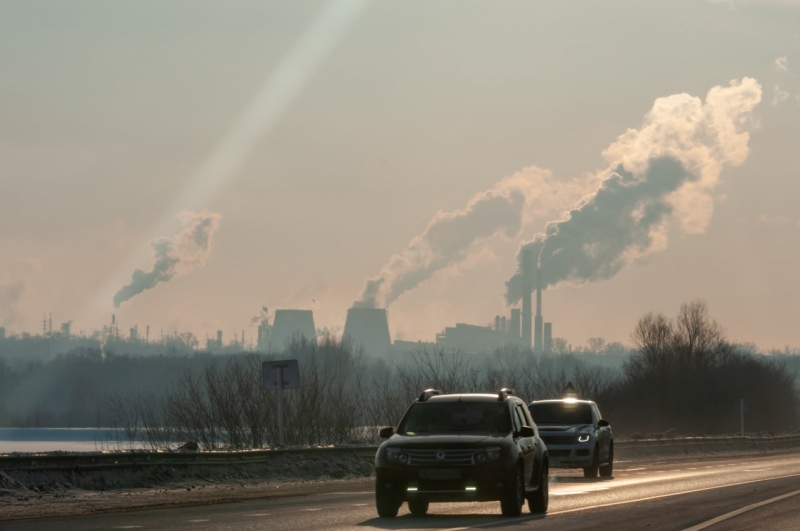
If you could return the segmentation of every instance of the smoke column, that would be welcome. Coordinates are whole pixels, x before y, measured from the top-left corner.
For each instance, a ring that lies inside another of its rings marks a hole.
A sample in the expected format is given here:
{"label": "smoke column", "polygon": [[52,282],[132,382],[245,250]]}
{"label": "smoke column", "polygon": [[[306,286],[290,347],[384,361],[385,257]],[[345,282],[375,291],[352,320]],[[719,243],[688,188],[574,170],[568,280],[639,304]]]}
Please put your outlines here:
{"label": "smoke column", "polygon": [[152,269],[146,272],[137,268],[133,273],[131,283],[120,289],[113,297],[115,307],[144,291],[153,288],[158,284],[189,273],[196,268],[204,265],[212,250],[212,238],[218,227],[221,220],[221,214],[207,212],[197,213],[183,210],[177,217],[183,224],[183,230],[174,238],[160,238],[152,242],[155,262]]}
{"label": "smoke column", "polygon": [[[582,199],[566,218],[548,223],[544,232],[520,248],[531,249],[542,270],[543,288],[565,281],[577,284],[610,278],[636,260],[667,247],[667,229],[670,219],[676,219],[684,233],[704,233],[713,212],[713,193],[723,167],[740,165],[747,159],[749,135],[746,129],[751,123],[751,113],[761,100],[761,87],[755,79],[745,78],[710,90],[704,100],[683,93],[655,100],[652,110],[646,114],[641,128],[628,130],[602,153],[610,165],[601,174],[601,183],[595,193]],[[507,299],[510,305],[519,301],[522,294],[522,280],[519,272],[507,282]]]}
{"label": "smoke column", "polygon": [[567,182],[557,182],[549,171],[534,167],[529,167],[500,181],[491,189],[473,196],[463,210],[437,213],[423,232],[412,240],[404,251],[391,257],[377,276],[367,280],[359,300],[354,303],[355,308],[385,308],[405,292],[418,286],[438,271],[466,260],[474,250],[475,244],[499,234],[507,238],[519,237],[520,230],[535,217],[545,213],[553,215],[569,207],[580,197],[586,193],[586,181],[577,179]]}

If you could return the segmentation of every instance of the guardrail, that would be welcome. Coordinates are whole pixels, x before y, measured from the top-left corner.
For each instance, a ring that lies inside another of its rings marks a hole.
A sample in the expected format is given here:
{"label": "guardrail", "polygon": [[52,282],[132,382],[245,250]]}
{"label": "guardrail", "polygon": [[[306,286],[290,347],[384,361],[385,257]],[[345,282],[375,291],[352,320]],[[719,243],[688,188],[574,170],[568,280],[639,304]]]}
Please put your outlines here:
{"label": "guardrail", "polygon": [[[307,447],[270,450],[171,452],[133,450],[127,451],[44,454],[25,454],[0,456],[0,470],[39,471],[90,471],[111,469],[166,466],[173,467],[208,466],[232,466],[264,463],[285,456],[306,456],[310,458],[324,458],[329,455],[353,454],[364,461],[372,461],[379,446],[374,445],[356,446],[357,445],[331,447]],[[763,437],[743,436],[696,437],[663,439],[615,440],[616,450],[645,448],[654,449],[681,446],[732,445],[744,443],[796,444],[800,447],[800,434]]]}
{"label": "guardrail", "polygon": [[127,468],[167,466],[172,467],[205,466],[232,466],[265,463],[281,457],[292,455],[322,458],[329,455],[354,454],[360,459],[372,461],[378,446],[340,446],[338,447],[311,447],[268,450],[173,452],[131,450],[125,451],[46,454],[25,454],[0,456],[0,470],[39,471],[88,471]]}

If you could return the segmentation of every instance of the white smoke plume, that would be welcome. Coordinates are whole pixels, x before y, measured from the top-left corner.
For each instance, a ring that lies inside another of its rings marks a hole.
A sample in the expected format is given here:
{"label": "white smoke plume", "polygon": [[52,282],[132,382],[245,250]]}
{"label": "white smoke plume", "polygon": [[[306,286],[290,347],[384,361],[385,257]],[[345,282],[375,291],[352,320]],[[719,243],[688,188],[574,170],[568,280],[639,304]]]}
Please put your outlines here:
{"label": "white smoke plume", "polygon": [[554,215],[570,206],[587,191],[589,176],[567,182],[558,182],[549,171],[532,166],[503,179],[491,189],[473,196],[463,210],[437,213],[423,232],[412,240],[407,248],[399,254],[392,256],[377,276],[367,281],[359,300],[355,302],[354,307],[385,308],[405,292],[428,280],[435,272],[464,261],[474,252],[475,244],[497,235],[509,238],[518,237],[523,227],[535,218],[547,214]]}
{"label": "white smoke plume", "polygon": [[[578,284],[612,277],[624,267],[667,246],[667,225],[670,219],[676,219],[685,233],[702,233],[707,227],[714,208],[713,193],[723,167],[741,165],[748,156],[749,128],[752,124],[752,110],[761,102],[762,88],[755,79],[745,78],[740,81],[734,80],[727,86],[717,86],[708,91],[705,101],[684,93],[657,99],[651,111],[646,114],[641,128],[628,130],[602,153],[610,165],[601,174],[601,183],[594,194],[581,200],[566,218],[548,223],[544,232],[520,247],[519,261],[523,251],[530,251],[541,268],[544,287],[566,281]],[[517,302],[523,293],[519,271],[507,284],[507,299],[510,305]]]}
{"label": "white smoke plume", "polygon": [[189,273],[196,268],[204,265],[212,250],[212,238],[219,226],[222,217],[219,213],[183,211],[177,217],[183,224],[183,230],[173,238],[158,238],[151,243],[154,253],[155,262],[152,269],[146,272],[137,268],[133,273],[131,283],[120,289],[113,297],[115,307],[148,289],[153,288],[158,284]]}
{"label": "white smoke plume", "polygon": [[259,324],[267,319],[268,319],[269,313],[267,306],[262,306],[261,311],[260,309],[259,314],[251,318],[250,324],[251,326]]}

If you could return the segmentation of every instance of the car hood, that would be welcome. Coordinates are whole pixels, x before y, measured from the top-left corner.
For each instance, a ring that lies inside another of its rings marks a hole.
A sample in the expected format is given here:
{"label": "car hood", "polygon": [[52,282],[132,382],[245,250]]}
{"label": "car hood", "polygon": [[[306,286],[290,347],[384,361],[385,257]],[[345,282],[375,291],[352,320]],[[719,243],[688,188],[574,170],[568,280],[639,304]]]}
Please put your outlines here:
{"label": "car hood", "polygon": [[396,434],[388,441],[388,445],[403,447],[413,447],[417,448],[436,447],[438,448],[443,446],[452,447],[460,447],[458,446],[473,447],[479,445],[490,445],[493,443],[499,444],[507,435],[496,434],[492,435],[478,434],[472,435],[468,434],[450,435],[410,435]]}
{"label": "car hood", "polygon": [[589,424],[577,424],[575,425],[538,425],[539,432],[543,434],[553,432],[561,434],[568,434],[575,433],[587,427],[594,427]]}

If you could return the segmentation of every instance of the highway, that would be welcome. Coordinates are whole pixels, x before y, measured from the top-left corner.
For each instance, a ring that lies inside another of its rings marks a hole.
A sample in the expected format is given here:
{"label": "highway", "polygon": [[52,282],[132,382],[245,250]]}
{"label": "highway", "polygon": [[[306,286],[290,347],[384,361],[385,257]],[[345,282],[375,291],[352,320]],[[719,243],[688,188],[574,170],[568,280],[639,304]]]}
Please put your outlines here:
{"label": "highway", "polygon": [[[429,516],[412,517],[404,505],[396,519],[379,519],[375,512],[373,491],[338,492],[218,505],[46,520],[0,522],[1,531],[84,531],[122,529],[185,531],[253,530],[331,530],[412,529],[457,531],[469,529],[558,530],[599,529],[694,530],[800,530],[800,455],[795,453],[762,457],[749,456],[735,459],[712,459],[647,465],[640,461],[615,463],[617,469],[612,479],[585,479],[576,471],[553,471],[550,480],[550,509],[546,516],[524,515],[518,518],[503,518],[498,503],[432,504]],[[749,508],[740,514],[731,514],[744,508]]]}

